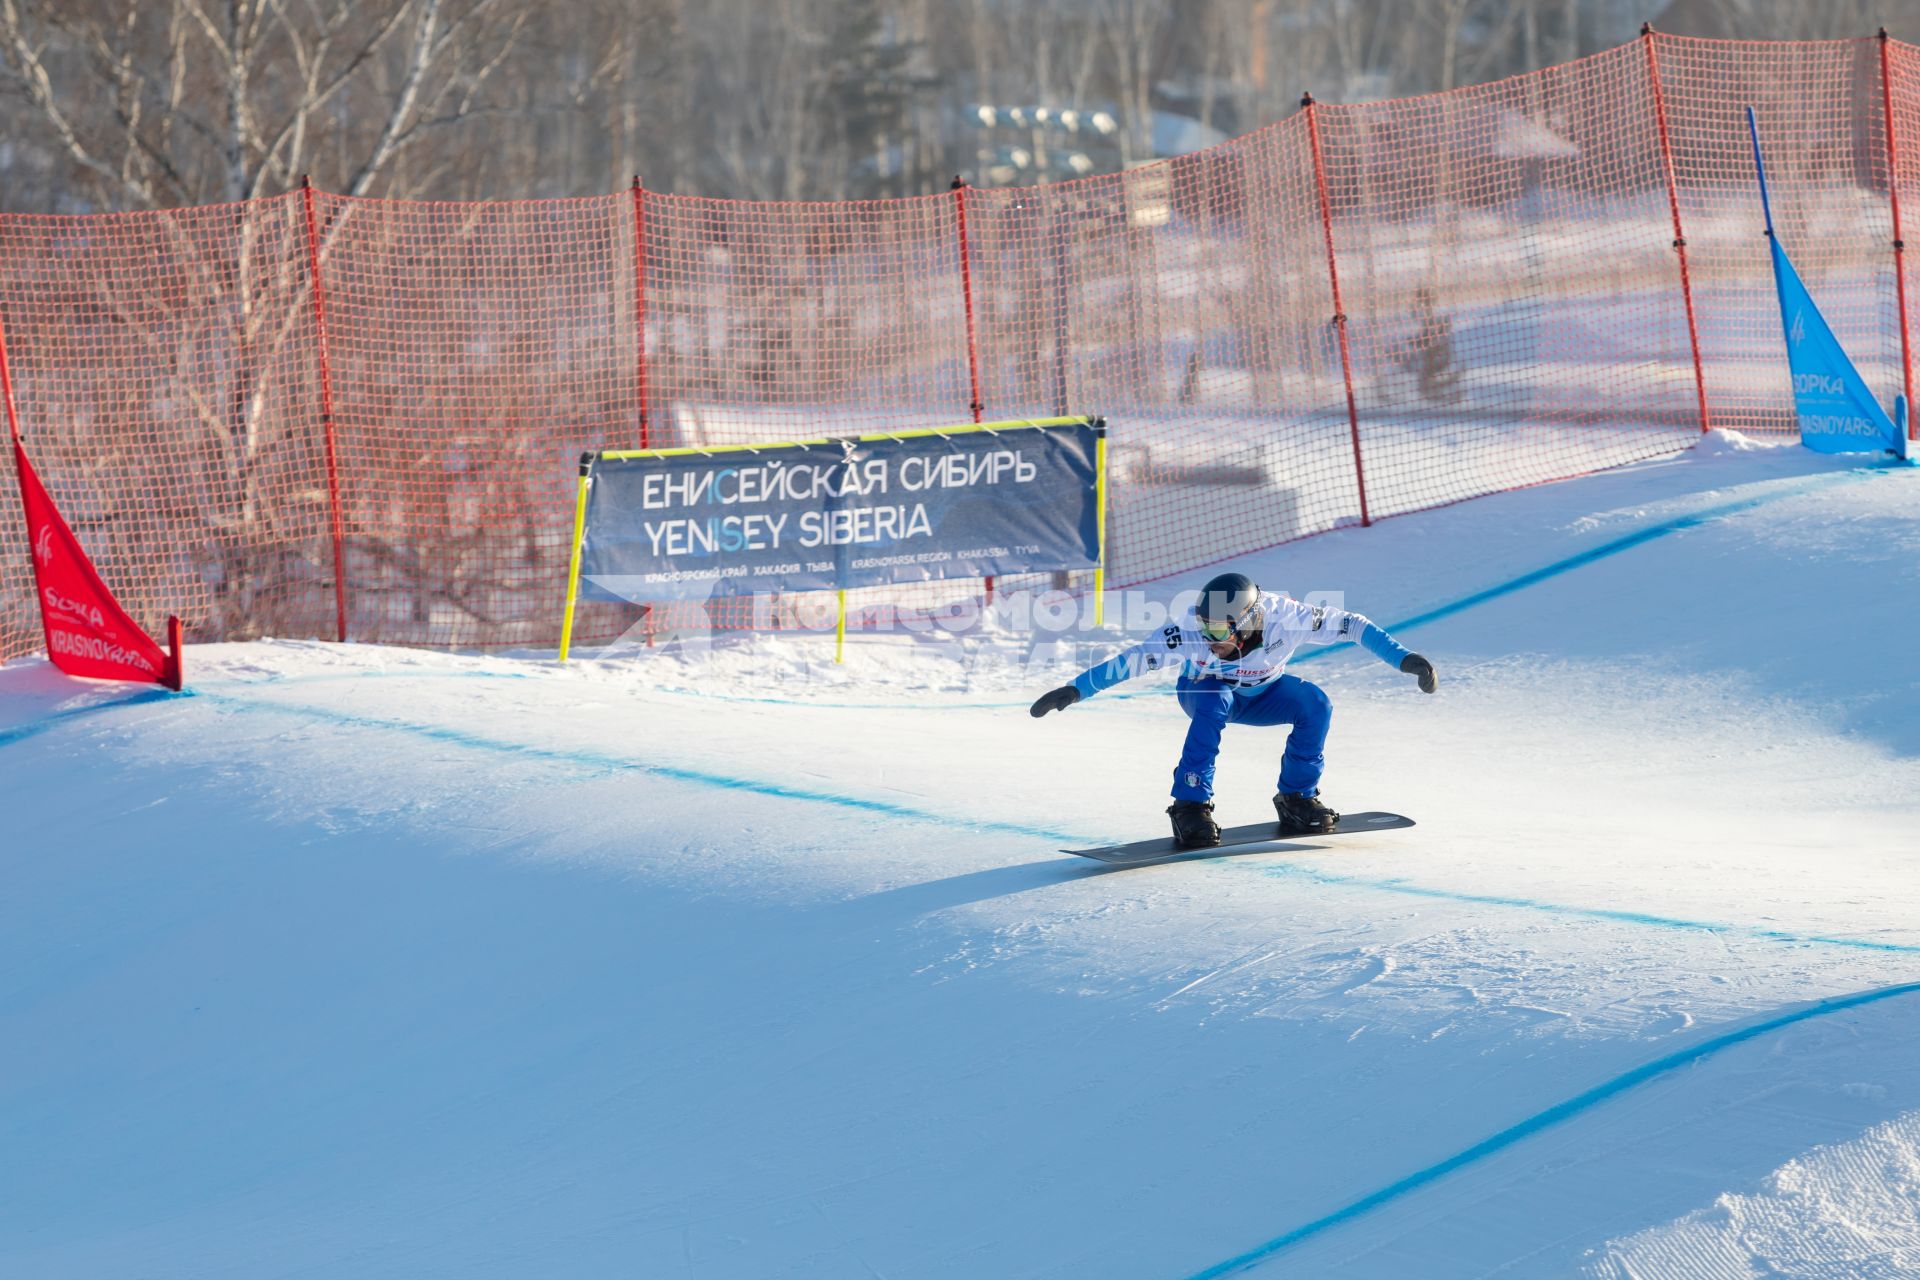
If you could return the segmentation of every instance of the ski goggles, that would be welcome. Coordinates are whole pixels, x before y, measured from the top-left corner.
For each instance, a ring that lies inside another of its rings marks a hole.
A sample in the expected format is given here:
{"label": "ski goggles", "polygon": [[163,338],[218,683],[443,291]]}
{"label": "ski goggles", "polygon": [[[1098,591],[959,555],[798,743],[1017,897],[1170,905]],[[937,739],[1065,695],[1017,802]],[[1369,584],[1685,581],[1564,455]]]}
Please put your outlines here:
{"label": "ski goggles", "polygon": [[1202,634],[1212,641],[1219,642],[1227,641],[1245,628],[1247,623],[1257,615],[1258,607],[1257,601],[1230,619],[1197,619],[1197,625]]}

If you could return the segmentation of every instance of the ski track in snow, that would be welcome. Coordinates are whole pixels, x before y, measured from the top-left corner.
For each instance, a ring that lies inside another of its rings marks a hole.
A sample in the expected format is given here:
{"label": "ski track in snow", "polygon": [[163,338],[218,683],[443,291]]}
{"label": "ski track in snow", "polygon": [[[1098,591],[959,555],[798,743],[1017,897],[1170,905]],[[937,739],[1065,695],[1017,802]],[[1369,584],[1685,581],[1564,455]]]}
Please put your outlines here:
{"label": "ski track in snow", "polygon": [[[804,788],[766,780],[716,774],[595,751],[558,748],[471,734],[448,726],[342,713],[331,708],[197,692],[226,710],[308,717],[343,726],[409,735],[478,752],[579,767],[584,778],[596,779],[630,770],[710,787],[750,791],[779,798],[845,808],[938,825],[960,824],[985,832],[1085,844],[1106,837],[991,821],[960,819],[886,800]],[[1733,922],[1690,920],[1635,911],[1548,902],[1518,897],[1466,893],[1427,886],[1403,878],[1373,879],[1341,875],[1298,865],[1257,866],[1257,874],[1282,879],[1304,879],[1316,884],[1455,901],[1566,917],[1617,922],[1656,929],[1694,930],[1790,944],[1807,944],[1920,955],[1920,943],[1828,936]],[[85,709],[90,712],[124,705],[118,702]],[[1315,849],[1311,841],[1294,841],[1296,848]]]}
{"label": "ski track in snow", "polygon": [[[0,673],[0,749],[15,830],[0,858],[0,1033],[21,1049],[0,1072],[0,1183],[0,1272],[45,1275],[1200,1276],[1909,1275],[1913,1271],[1920,1044],[1902,988],[1920,978],[1912,872],[1920,828],[1920,683],[1851,657],[1920,624],[1920,475],[1852,472],[1793,450],[1695,455],[1324,537],[1251,560],[1257,575],[1298,592],[1335,584],[1375,618],[1432,616],[1408,638],[1441,665],[1442,696],[1426,700],[1359,655],[1332,655],[1309,671],[1336,699],[1329,796],[1413,813],[1412,831],[1116,872],[1052,850],[1155,827],[1181,719],[1162,697],[1106,698],[1034,724],[1024,702],[1081,660],[1074,644],[1017,653],[1014,638],[852,637],[849,672],[822,672],[809,637],[573,665],[274,641],[191,650],[188,698],[82,687],[30,662]],[[1281,734],[1229,734],[1219,774],[1224,808],[1264,806]],[[801,681],[788,702],[729,702],[693,691],[759,673]]]}

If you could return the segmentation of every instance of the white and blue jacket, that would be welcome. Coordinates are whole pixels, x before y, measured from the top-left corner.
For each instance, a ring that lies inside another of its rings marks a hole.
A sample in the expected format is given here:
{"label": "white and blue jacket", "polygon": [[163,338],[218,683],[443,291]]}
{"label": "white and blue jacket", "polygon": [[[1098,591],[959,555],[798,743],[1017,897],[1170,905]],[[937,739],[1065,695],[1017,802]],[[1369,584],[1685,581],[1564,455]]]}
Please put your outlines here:
{"label": "white and blue jacket", "polygon": [[1278,679],[1300,645],[1354,642],[1396,669],[1410,652],[1363,615],[1323,605],[1310,605],[1279,593],[1263,592],[1258,600],[1263,627],[1259,646],[1233,659],[1216,657],[1191,608],[1176,622],[1076,677],[1073,684],[1083,699],[1140,674],[1181,665],[1191,677],[1217,679],[1245,697]]}

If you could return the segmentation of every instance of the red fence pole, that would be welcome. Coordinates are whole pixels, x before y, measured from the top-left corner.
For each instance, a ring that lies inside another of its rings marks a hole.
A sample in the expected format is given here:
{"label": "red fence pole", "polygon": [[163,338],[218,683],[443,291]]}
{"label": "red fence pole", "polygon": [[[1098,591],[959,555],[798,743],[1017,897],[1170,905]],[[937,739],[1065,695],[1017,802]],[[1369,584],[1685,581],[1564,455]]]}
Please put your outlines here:
{"label": "red fence pole", "polygon": [[320,270],[313,192],[308,176],[303,174],[302,185],[319,367],[322,421],[324,435],[335,575],[337,639],[343,643],[347,638],[343,541],[343,522],[333,418],[331,381],[324,302],[324,289]]}
{"label": "red fence pole", "polygon": [[1334,314],[1333,321],[1337,332],[1345,389],[1362,525],[1371,525],[1364,479],[1364,469],[1358,429],[1357,404],[1352,371],[1347,324],[1339,281],[1331,215],[1331,202],[1319,135],[1315,100],[1310,92],[1303,94],[1301,103],[1306,119],[1324,234]]}
{"label": "red fence pole", "polygon": [[1655,43],[1655,35],[1650,24],[1642,24],[1641,33],[1646,53],[1659,142],[1674,234],[1673,246],[1677,253],[1681,286],[1694,367],[1700,424],[1703,433],[1711,429],[1696,316],[1691,290],[1689,262],[1677,196],[1677,183]]}
{"label": "red fence pole", "polygon": [[631,186],[634,230],[634,287],[636,326],[636,366],[641,450],[650,448],[649,388],[646,343],[646,285],[644,192],[639,175],[634,175]]}
{"label": "red fence pole", "polygon": [[[4,330],[4,324],[0,322],[0,393],[4,398],[6,415],[17,462],[24,447],[18,419]],[[28,560],[32,563],[31,538],[31,529],[28,533]],[[22,493],[23,517],[26,516],[24,487]]]}
{"label": "red fence pole", "polygon": [[959,254],[971,390],[970,404],[974,423],[983,421],[983,405],[980,388],[975,317],[971,284],[970,251],[966,212],[968,187],[963,178],[956,174],[950,187],[955,197]]}
{"label": "red fence pole", "polygon": [[5,408],[12,441],[17,446],[23,442],[18,420],[13,383],[11,376],[3,324],[0,324],[0,393],[4,394]]}
{"label": "red fence pole", "polygon": [[[983,403],[980,388],[975,315],[972,295],[969,240],[966,213],[967,184],[960,175],[956,175],[949,186],[955,197],[958,242],[970,381],[970,404],[973,420],[976,424],[983,420]],[[992,600],[995,579],[989,577],[984,580],[984,589],[987,600]]]}
{"label": "red fence pole", "polygon": [[1897,303],[1899,314],[1904,392],[1908,407],[1908,430],[1910,439],[1920,439],[1914,424],[1915,409],[1910,327],[1907,302],[1904,263],[1904,245],[1898,188],[1897,147],[1892,107],[1888,33],[1883,26],[1878,31],[1880,66],[1888,167]]}
{"label": "red fence pole", "polygon": [[[648,364],[646,345],[646,303],[645,192],[638,174],[632,178],[631,189],[634,235],[634,288],[636,339],[636,382],[639,419],[639,448],[651,449],[650,429]],[[655,615],[656,606],[648,605],[645,616],[645,632],[649,649],[654,645],[656,636]]]}
{"label": "red fence pole", "polygon": [[[23,450],[22,437],[19,424],[4,332],[4,324],[0,322],[0,393],[4,398],[6,415],[15,452],[14,457],[17,464]],[[31,530],[29,528],[27,558],[37,574],[38,568],[33,562]],[[26,495],[23,487],[21,495],[24,519]]]}

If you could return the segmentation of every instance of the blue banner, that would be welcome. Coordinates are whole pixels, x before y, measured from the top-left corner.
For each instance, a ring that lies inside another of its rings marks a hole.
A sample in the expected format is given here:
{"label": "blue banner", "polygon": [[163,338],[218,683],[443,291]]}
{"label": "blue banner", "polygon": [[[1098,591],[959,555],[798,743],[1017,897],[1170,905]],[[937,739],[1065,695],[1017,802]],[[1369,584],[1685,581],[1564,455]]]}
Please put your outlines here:
{"label": "blue banner", "polygon": [[859,437],[745,449],[602,455],[592,460],[580,558],[580,593],[586,599],[639,601],[840,589],[939,579],[1095,568],[1099,562],[1100,420],[1070,419],[1039,425],[956,427],[949,433]]}
{"label": "blue banner", "polygon": [[1777,235],[1770,242],[1802,441],[1810,449],[1827,453],[1882,451],[1901,452],[1901,432],[1874,398],[1804,286]]}

